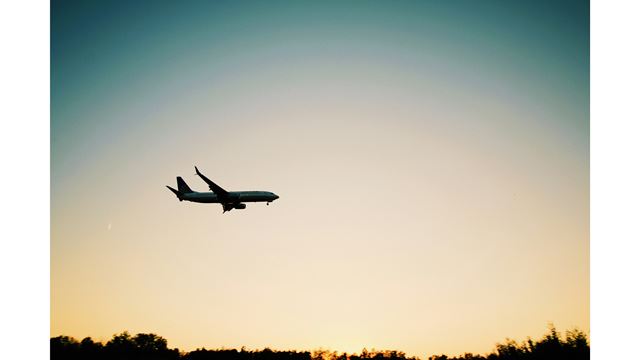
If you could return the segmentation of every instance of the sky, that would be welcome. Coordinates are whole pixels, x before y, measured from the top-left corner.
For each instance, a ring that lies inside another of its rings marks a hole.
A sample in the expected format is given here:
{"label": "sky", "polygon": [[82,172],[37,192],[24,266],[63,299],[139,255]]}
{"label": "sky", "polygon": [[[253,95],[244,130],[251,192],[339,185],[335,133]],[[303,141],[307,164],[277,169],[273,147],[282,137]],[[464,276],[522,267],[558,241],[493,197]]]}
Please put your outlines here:
{"label": "sky", "polygon": [[[110,2],[52,1],[51,8],[51,334],[106,341],[116,332],[152,332],[167,338],[170,347],[314,349],[360,352],[363,348],[392,349],[423,357],[433,354],[486,353],[506,337],[522,340],[543,335],[551,322],[561,331],[576,327],[589,332],[589,3],[582,1],[466,1],[270,1]],[[194,165],[226,190],[271,190],[281,197],[269,206],[255,204],[223,215],[220,205],[179,202],[164,185],[174,186],[179,175],[197,192],[208,188],[194,173]]]}

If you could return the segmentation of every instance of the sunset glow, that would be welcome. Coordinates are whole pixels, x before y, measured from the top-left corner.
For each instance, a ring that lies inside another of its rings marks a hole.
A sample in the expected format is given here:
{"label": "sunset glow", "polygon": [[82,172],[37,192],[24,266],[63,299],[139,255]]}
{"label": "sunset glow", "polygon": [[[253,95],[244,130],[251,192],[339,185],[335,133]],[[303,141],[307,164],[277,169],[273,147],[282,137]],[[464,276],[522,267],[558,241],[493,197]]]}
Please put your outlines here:
{"label": "sunset glow", "polygon": [[[270,2],[100,2],[60,1],[51,4],[51,334],[107,340],[120,331],[156,333],[168,339],[171,347],[314,349],[360,352],[363,348],[395,349],[424,358],[431,354],[485,353],[506,337],[522,340],[545,333],[548,322],[563,330],[576,327],[589,332],[589,2],[516,1]],[[255,204],[222,215],[221,206],[180,202],[164,187],[181,175],[194,190],[207,191],[206,185],[194,174],[193,165],[227,190],[271,190],[281,197],[271,205]]]}

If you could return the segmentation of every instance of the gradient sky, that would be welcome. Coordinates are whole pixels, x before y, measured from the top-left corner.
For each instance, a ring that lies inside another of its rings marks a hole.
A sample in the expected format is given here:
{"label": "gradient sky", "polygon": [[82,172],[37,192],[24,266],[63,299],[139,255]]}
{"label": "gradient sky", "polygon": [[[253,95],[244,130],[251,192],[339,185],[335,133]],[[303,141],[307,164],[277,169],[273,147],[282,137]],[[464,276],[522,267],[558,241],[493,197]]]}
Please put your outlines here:
{"label": "gradient sky", "polygon": [[[522,340],[542,335],[551,321],[562,331],[575,326],[589,332],[589,4],[584,1],[484,1],[254,1],[121,1],[52,1],[51,35],[51,335],[88,336],[105,341],[120,331],[158,333],[179,349],[234,347],[292,349],[328,348],[358,353],[362,348],[395,349],[423,357],[436,353],[487,352],[506,337]],[[220,205],[181,203],[163,185],[174,185],[179,174],[197,191],[207,186],[193,174],[193,165],[228,190],[268,190],[281,196],[269,207],[259,203],[223,215]]]}

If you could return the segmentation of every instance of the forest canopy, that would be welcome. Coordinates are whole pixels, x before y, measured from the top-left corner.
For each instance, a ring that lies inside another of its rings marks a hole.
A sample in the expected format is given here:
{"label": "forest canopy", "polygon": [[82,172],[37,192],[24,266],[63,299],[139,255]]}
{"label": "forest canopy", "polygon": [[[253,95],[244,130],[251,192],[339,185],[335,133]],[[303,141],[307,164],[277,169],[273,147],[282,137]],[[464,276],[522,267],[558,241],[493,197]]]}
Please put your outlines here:
{"label": "forest canopy", "polygon": [[[404,352],[393,350],[364,350],[359,354],[338,353],[334,351],[323,350],[307,351],[280,351],[267,348],[262,350],[230,349],[218,349],[212,350],[201,348],[188,352],[183,352],[176,348],[170,349],[167,345],[167,340],[155,334],[140,333],[134,336],[125,331],[115,335],[105,344],[86,337],[80,341],[68,336],[58,336],[50,339],[51,360],[97,359],[133,359],[182,360],[420,360],[416,357],[407,357]],[[454,357],[443,355],[432,355],[425,358],[429,360],[538,360],[560,359],[567,360],[589,359],[590,353],[589,341],[585,333],[577,329],[567,331],[564,337],[551,325],[548,333],[538,340],[528,339],[520,344],[510,338],[498,344],[492,353],[481,355],[467,353]]]}

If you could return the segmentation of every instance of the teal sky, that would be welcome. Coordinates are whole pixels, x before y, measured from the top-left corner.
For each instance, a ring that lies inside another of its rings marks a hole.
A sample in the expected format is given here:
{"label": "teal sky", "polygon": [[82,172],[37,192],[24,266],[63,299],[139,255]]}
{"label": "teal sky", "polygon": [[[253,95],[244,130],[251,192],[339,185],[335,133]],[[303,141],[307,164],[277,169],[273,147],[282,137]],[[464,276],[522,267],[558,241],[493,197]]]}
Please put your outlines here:
{"label": "teal sky", "polygon": [[[51,5],[51,219],[52,335],[105,338],[118,331],[156,332],[181,348],[236,346],[311,349],[321,347],[357,352],[366,347],[399,349],[418,356],[434,353],[483,352],[505,337],[539,336],[552,321],[561,329],[577,326],[589,331],[589,3],[582,1],[484,1],[254,1],[151,1],[111,2],[53,1]],[[268,190],[282,197],[271,206],[257,205],[223,215],[220,206],[179,203],[167,189],[179,174],[195,189],[207,188],[193,173],[193,164],[227,190]]]}

